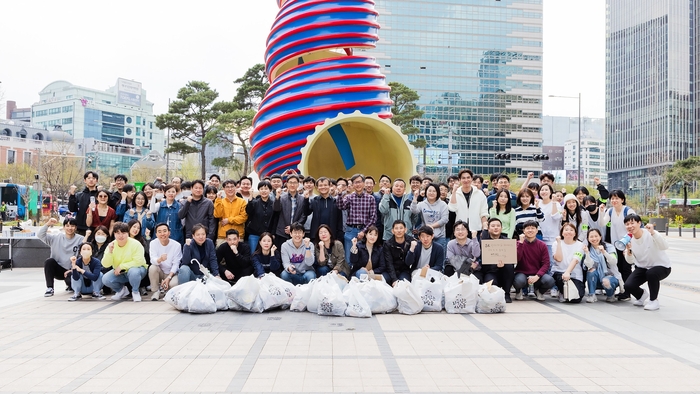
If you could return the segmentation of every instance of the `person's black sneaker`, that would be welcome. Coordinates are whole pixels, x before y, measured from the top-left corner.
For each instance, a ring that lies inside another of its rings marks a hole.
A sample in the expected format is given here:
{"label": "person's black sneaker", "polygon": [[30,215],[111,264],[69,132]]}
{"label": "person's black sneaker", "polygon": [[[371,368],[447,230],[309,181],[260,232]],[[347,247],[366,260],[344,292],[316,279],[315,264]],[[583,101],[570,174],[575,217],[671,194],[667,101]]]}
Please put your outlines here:
{"label": "person's black sneaker", "polygon": [[54,295],[54,289],[52,288],[47,288],[46,293],[45,291],[44,297],[50,297]]}
{"label": "person's black sneaker", "polygon": [[82,295],[80,294],[75,294],[69,298],[68,301],[76,301],[82,299]]}
{"label": "person's black sneaker", "polygon": [[620,293],[616,295],[618,301],[628,301],[630,300],[630,296],[629,293]]}
{"label": "person's black sneaker", "polygon": [[66,287],[65,291],[68,292],[73,292],[73,290],[71,286],[67,286],[69,287]]}
{"label": "person's black sneaker", "polygon": [[510,295],[506,295],[505,298],[505,302],[508,303],[512,303],[512,299],[511,299]]}

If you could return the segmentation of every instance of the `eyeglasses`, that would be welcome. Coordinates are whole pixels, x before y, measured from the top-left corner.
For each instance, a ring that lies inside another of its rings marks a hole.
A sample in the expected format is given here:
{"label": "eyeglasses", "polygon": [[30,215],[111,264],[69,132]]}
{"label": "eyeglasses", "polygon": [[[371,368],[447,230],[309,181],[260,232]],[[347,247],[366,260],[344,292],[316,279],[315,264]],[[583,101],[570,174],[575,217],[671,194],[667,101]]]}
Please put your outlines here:
{"label": "eyeglasses", "polygon": [[105,195],[102,195],[98,196],[98,198],[107,198],[109,197]]}

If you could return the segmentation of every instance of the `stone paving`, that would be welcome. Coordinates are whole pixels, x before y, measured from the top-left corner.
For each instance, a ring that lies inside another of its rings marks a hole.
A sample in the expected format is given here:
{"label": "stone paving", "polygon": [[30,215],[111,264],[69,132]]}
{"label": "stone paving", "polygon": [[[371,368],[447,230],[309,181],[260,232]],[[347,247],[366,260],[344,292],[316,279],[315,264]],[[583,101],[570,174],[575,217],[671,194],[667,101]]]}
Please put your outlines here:
{"label": "stone paving", "polygon": [[221,312],[210,315],[194,315],[177,312],[164,302],[118,302],[84,299],[75,303],[67,302],[69,294],[60,289],[53,298],[44,298],[41,269],[2,270],[0,279],[0,393],[27,392],[98,393],[143,392],[482,392],[700,392],[700,307],[698,241],[670,239],[675,270],[661,290],[661,310],[650,313],[628,302],[611,304],[602,302],[567,306],[548,297],[545,303],[529,300],[511,303],[504,315],[450,315],[443,312],[408,316],[392,314],[363,319],[320,317],[313,314],[282,311],[260,314]]}

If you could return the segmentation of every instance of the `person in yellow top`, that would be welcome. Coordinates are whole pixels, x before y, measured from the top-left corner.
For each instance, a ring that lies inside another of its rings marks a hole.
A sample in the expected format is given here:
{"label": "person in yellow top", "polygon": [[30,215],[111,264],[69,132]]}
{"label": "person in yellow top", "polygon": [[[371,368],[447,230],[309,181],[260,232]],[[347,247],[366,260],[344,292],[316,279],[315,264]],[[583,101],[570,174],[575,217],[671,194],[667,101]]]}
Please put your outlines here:
{"label": "person in yellow top", "polygon": [[232,180],[226,180],[223,184],[223,193],[216,200],[214,204],[214,217],[219,219],[216,247],[226,242],[226,232],[230,229],[236,229],[242,239],[243,238],[245,229],[245,224],[247,220],[247,214],[246,212],[247,200],[241,198],[236,195],[236,183]]}
{"label": "person in yellow top", "polygon": [[141,302],[141,297],[139,291],[139,286],[142,280],[147,275],[147,264],[144,255],[144,247],[139,241],[129,237],[129,229],[127,224],[122,222],[118,222],[114,224],[113,232],[115,240],[110,243],[106,249],[101,262],[103,266],[108,268],[113,267],[113,269],[105,274],[103,278],[103,285],[109,287],[116,293],[111,300],[120,300],[126,298],[129,292],[126,284],[129,283],[133,289],[132,296],[134,302]]}

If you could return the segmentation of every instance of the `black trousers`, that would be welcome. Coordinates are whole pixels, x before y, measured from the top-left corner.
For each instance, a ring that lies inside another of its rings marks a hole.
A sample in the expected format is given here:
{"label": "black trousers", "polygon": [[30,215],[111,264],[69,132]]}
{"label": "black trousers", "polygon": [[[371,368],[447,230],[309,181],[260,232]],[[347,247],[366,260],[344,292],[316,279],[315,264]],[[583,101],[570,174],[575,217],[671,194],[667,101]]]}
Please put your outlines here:
{"label": "black trousers", "polygon": [[671,272],[671,268],[657,266],[650,268],[642,268],[638,267],[633,271],[624,284],[626,291],[633,295],[635,298],[640,299],[643,295],[643,291],[640,287],[644,282],[648,283],[650,295],[649,299],[652,301],[657,299],[660,286],[660,281],[669,276]]}
{"label": "black trousers", "polygon": [[66,269],[59,265],[57,261],[52,258],[48,258],[44,263],[44,271],[46,283],[46,288],[54,288],[54,279],[60,279],[64,280],[67,286],[71,288],[71,279],[70,275],[65,276]]}
{"label": "black trousers", "polygon": [[[580,303],[585,293],[585,286],[583,282],[577,279],[571,278],[570,283],[573,283],[576,287],[580,296],[578,299],[567,301],[573,303]],[[559,272],[556,272],[552,275],[558,288],[560,293],[563,293],[564,287],[563,273]]]}
{"label": "black trousers", "polygon": [[254,273],[254,269],[252,265],[245,267],[238,267],[235,269],[228,269],[234,276],[234,280],[229,280],[225,275],[223,271],[219,273],[221,278],[226,281],[230,284],[233,285],[237,283],[239,279],[243,278],[243,277],[252,275]]}
{"label": "black trousers", "polygon": [[506,264],[500,268],[494,265],[490,266],[482,266],[482,271],[484,271],[483,281],[484,283],[493,280],[492,284],[500,287],[506,292],[506,297],[510,297],[510,293],[514,280],[515,273],[514,272],[514,264]]}
{"label": "black trousers", "polygon": [[[616,250],[617,256],[617,266],[620,273],[624,283],[629,278],[632,272],[632,266],[626,260],[624,255],[624,251]],[[622,294],[626,296],[630,294],[625,286],[625,292]]]}

